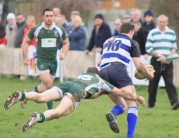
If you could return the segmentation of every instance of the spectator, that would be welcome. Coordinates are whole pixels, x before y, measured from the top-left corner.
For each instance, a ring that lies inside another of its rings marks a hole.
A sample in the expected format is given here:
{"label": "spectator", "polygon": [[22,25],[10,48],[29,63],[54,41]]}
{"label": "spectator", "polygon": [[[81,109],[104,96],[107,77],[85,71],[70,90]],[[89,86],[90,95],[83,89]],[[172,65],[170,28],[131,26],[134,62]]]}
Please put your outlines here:
{"label": "spectator", "polygon": [[[73,22],[72,21],[75,16],[80,16],[80,12],[78,11],[72,11],[71,14],[70,19],[71,17],[71,22],[68,23],[69,27],[70,25],[70,30],[72,30],[73,26]],[[88,40],[88,32],[86,27],[84,23],[83,22],[82,26],[85,31],[86,37]]]}
{"label": "spectator", "polygon": [[121,19],[119,18],[116,19],[114,25],[115,23],[115,28],[113,36],[114,34],[114,36],[118,35],[118,33],[120,30],[121,23]]}
{"label": "spectator", "polygon": [[142,27],[141,23],[138,21],[133,21],[134,27],[135,31],[134,29],[135,32],[133,36],[133,39],[138,42],[138,43],[140,47],[141,55],[144,55],[145,58],[149,57],[148,56],[148,55],[145,49],[145,45],[148,33],[148,29],[147,31],[146,29]]}
{"label": "spectator", "polygon": [[66,32],[69,32],[70,31],[70,27],[67,23],[65,16],[61,14],[61,15],[56,16],[55,18],[55,22],[59,25],[63,26],[65,28]]}
{"label": "spectator", "polygon": [[[31,28],[35,26],[35,17],[33,15],[29,15],[27,18],[27,22],[26,20],[27,26],[24,30],[24,34],[23,39],[24,40],[28,34],[30,32]],[[29,44],[29,46],[33,46],[36,47],[36,39],[35,38],[33,39],[32,40]]]}
{"label": "spectator", "polygon": [[6,47],[9,48],[14,48],[14,44],[15,36],[17,28],[16,24],[15,17],[14,13],[9,13],[7,16],[7,20],[8,24],[7,24],[5,29],[6,35],[6,44],[7,42]]}
{"label": "spectator", "polygon": [[147,10],[144,14],[144,20],[143,27],[149,31],[155,28],[155,23],[153,19],[153,14],[151,10]]}
{"label": "spectator", "polygon": [[22,43],[22,41],[24,34],[24,29],[27,27],[24,16],[22,16],[24,15],[20,13],[16,15],[17,24],[16,22],[17,26],[17,30],[15,36],[15,40],[14,44],[15,48],[20,48]]}
{"label": "spectator", "polygon": [[85,50],[85,53],[88,54],[90,50],[91,51],[95,45],[96,49],[96,52],[101,52],[103,45],[103,44],[107,39],[111,37],[111,33],[109,25],[104,21],[104,18],[102,14],[96,14],[95,19],[95,25],[92,31],[90,40],[89,44],[87,48],[87,50]]}
{"label": "spectator", "polygon": [[54,16],[57,16],[61,14],[61,12],[60,8],[56,7],[54,7],[53,10]]}
{"label": "spectator", "polygon": [[70,48],[68,49],[73,50],[84,51],[85,49],[86,36],[84,28],[82,27],[83,23],[81,17],[79,16],[75,16],[72,20],[73,25],[72,29],[69,33],[68,36],[70,43]]}
{"label": "spectator", "polygon": [[136,21],[140,21],[141,24],[143,24],[143,22],[141,18],[141,11],[138,9],[133,9],[131,13],[132,18],[131,22]]}
{"label": "spectator", "polygon": [[122,18],[122,23],[126,23],[131,21],[131,16],[129,15],[124,15]]}
{"label": "spectator", "polygon": [[[67,33],[68,32],[70,31],[70,27],[67,23],[66,19],[64,15],[60,14],[61,15],[57,15],[55,18],[55,23],[57,23],[59,25],[64,27]],[[62,42],[60,40],[59,44],[59,48],[60,50],[63,46]]]}
{"label": "spectator", "polygon": [[4,48],[6,44],[5,32],[5,28],[2,24],[2,21],[0,19],[0,48]]}
{"label": "spectator", "polygon": [[179,106],[178,97],[176,89],[173,83],[173,63],[166,60],[166,57],[171,56],[175,53],[177,48],[176,41],[176,37],[175,32],[167,27],[168,23],[168,17],[165,15],[159,15],[157,19],[157,25],[158,27],[150,31],[147,38],[146,48],[147,52],[151,54],[152,56],[151,63],[154,67],[155,71],[153,79],[149,81],[149,85],[148,90],[149,94],[148,103],[148,107],[152,109],[155,105],[157,92],[157,89],[160,77],[163,76],[164,81],[165,83],[166,89],[170,103],[172,107],[172,110],[176,110]]}

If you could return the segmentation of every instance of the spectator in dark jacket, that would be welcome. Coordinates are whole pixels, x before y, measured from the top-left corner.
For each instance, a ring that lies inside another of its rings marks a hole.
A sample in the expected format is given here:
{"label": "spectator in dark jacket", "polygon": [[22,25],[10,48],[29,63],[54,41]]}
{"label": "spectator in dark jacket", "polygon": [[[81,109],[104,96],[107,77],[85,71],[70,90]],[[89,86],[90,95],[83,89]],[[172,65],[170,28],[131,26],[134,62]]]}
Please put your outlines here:
{"label": "spectator in dark jacket", "polygon": [[88,54],[90,50],[91,51],[95,45],[96,48],[96,52],[101,52],[103,45],[103,44],[107,39],[111,37],[111,32],[110,28],[108,24],[104,22],[104,18],[102,14],[97,14],[95,17],[95,25],[92,31],[90,40],[89,44],[87,48],[87,50],[85,50],[85,53]]}
{"label": "spectator in dark jacket", "polygon": [[22,41],[24,34],[24,29],[27,27],[24,16],[20,13],[16,15],[17,24],[17,28],[16,32],[15,37],[14,47],[16,48],[20,48],[21,46]]}
{"label": "spectator in dark jacket", "polygon": [[155,28],[155,23],[153,19],[153,14],[151,10],[147,10],[144,14],[144,20],[145,20],[142,26],[149,31]]}
{"label": "spectator in dark jacket", "polygon": [[133,36],[133,39],[138,42],[138,43],[140,47],[141,55],[144,55],[145,59],[146,57],[147,59],[148,55],[145,49],[145,45],[148,33],[148,29],[147,31],[146,29],[142,27],[141,23],[139,21],[135,21],[133,22],[134,26],[135,32]]}
{"label": "spectator in dark jacket", "polygon": [[121,19],[119,18],[117,18],[114,23],[115,27],[115,28],[113,36],[119,35],[118,34],[118,33],[120,30],[121,23]]}
{"label": "spectator in dark jacket", "polygon": [[80,16],[75,16],[72,21],[73,25],[72,30],[70,30],[69,34],[68,32],[68,37],[70,42],[70,46],[69,50],[71,50],[84,51],[85,49],[86,38],[86,34],[84,29],[82,25],[83,25],[83,24],[82,20]]}

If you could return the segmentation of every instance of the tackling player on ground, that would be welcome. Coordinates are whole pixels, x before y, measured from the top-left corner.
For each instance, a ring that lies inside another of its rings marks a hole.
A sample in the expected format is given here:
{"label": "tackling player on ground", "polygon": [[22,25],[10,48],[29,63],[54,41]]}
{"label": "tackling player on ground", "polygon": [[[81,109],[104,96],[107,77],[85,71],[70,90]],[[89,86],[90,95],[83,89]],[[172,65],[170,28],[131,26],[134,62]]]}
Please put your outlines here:
{"label": "tackling player on ground", "polygon": [[[62,41],[63,45],[63,49],[59,56],[60,59],[63,60],[69,48],[69,41],[68,39],[64,28],[55,24],[53,21],[54,21],[54,14],[52,10],[47,8],[43,12],[43,18],[44,22],[32,28],[25,40],[24,40],[22,45],[24,64],[27,67],[29,63],[28,58],[28,43],[34,38],[36,38],[37,44],[37,53],[35,61],[36,67],[36,74],[39,78],[41,80],[41,84],[33,88],[32,92],[33,91],[40,93],[52,87],[56,72],[57,68],[57,63],[56,56],[59,45],[59,42]],[[47,105],[48,110],[53,108],[53,101],[49,101]],[[27,100],[23,100],[21,104],[23,108],[24,106],[25,108],[26,101]]]}
{"label": "tackling player on ground", "polygon": [[88,68],[88,73],[84,73],[80,75],[75,79],[71,81],[64,82],[42,93],[30,92],[26,93],[22,92],[15,92],[8,98],[4,104],[4,109],[8,109],[13,105],[19,101],[22,100],[26,99],[34,101],[38,103],[43,103],[55,100],[61,100],[60,104],[54,109],[45,111],[44,113],[39,113],[41,114],[34,112],[31,116],[29,121],[23,126],[22,131],[26,131],[30,128],[37,123],[42,123],[42,122],[60,118],[60,117],[65,116],[73,112],[78,106],[82,101],[84,99],[91,99],[96,98],[103,94],[103,90],[104,91],[110,95],[114,95],[114,96],[118,95],[126,99],[137,101],[143,105],[144,107],[145,105],[145,100],[142,96],[138,96],[129,92],[119,89],[107,82],[102,79],[97,75],[98,71],[96,68]]}
{"label": "tackling player on ground", "polygon": [[[138,44],[133,39],[132,41],[132,37],[134,33],[134,26],[133,24],[129,22],[130,23],[123,23],[121,26],[119,35],[112,37],[105,41],[101,55],[99,59],[99,61],[98,65],[100,65],[100,77],[105,80],[107,81],[116,87],[126,91],[130,92],[135,95],[136,95],[136,91],[131,79],[128,74],[127,67],[129,64],[131,60],[133,60],[137,70],[142,74],[148,79],[151,79],[155,76],[153,75],[154,71],[151,72],[147,71],[146,67],[141,63],[140,54],[140,50]],[[138,113],[137,101],[126,99],[121,98],[114,96],[112,97],[111,97],[115,103],[116,104],[110,112],[106,114],[106,117],[112,130],[116,133],[119,133],[119,129],[117,123],[116,116],[117,116],[123,113],[127,107],[128,105],[128,114],[127,118],[128,124],[127,138],[134,138],[134,133],[137,121]]]}

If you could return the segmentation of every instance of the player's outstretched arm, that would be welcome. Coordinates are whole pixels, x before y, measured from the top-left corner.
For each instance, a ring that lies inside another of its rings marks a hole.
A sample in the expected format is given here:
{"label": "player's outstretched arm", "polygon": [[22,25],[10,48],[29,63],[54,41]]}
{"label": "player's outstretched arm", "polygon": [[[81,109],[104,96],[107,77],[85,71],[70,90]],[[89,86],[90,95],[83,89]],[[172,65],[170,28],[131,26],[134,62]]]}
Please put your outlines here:
{"label": "player's outstretched arm", "polygon": [[22,44],[22,48],[23,56],[24,64],[26,67],[29,63],[28,62],[28,48],[29,44],[31,41],[31,39],[27,36],[24,40]]}
{"label": "player's outstretched arm", "polygon": [[134,94],[131,92],[119,89],[115,87],[114,87],[112,91],[113,94],[123,97],[125,99],[129,100],[133,100],[137,101],[144,106],[145,106],[146,102],[145,103],[145,98],[141,96],[138,96]]}

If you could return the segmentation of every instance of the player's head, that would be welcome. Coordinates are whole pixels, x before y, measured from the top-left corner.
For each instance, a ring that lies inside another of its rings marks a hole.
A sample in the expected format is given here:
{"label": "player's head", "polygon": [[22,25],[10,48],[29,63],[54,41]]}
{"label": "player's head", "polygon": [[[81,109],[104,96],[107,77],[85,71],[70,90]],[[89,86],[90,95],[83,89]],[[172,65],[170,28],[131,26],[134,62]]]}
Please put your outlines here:
{"label": "player's head", "polygon": [[99,72],[97,68],[95,67],[91,67],[87,68],[87,73],[93,73],[99,75]]}
{"label": "player's head", "polygon": [[50,25],[53,23],[54,19],[54,14],[52,9],[48,8],[47,8],[43,10],[43,19],[45,23],[45,24]]}
{"label": "player's head", "polygon": [[134,24],[130,23],[132,22],[126,22],[128,23],[124,23],[121,25],[120,32],[120,33],[128,35],[131,39],[132,38],[134,33]]}

